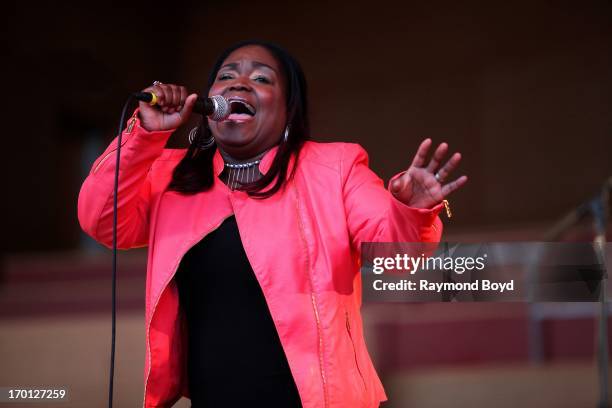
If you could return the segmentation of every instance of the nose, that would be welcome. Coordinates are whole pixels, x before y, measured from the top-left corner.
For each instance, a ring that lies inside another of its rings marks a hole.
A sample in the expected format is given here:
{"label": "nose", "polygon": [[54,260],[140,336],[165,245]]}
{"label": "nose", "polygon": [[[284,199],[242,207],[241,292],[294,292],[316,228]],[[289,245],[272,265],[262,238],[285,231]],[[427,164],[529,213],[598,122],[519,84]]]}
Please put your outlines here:
{"label": "nose", "polygon": [[250,92],[252,89],[249,85],[247,81],[241,76],[237,78],[236,79],[236,80],[231,83],[229,88],[228,89],[228,90],[233,91],[245,91]]}

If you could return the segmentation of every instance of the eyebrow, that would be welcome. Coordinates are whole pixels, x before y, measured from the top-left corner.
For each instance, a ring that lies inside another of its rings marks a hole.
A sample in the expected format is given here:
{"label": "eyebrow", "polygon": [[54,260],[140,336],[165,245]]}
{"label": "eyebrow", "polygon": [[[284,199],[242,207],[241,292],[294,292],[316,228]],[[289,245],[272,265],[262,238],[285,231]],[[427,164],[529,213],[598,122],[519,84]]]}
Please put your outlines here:
{"label": "eyebrow", "polygon": [[[276,69],[275,69],[269,65],[261,62],[255,61],[252,62],[253,67],[258,68],[262,67],[267,68],[273,71],[273,72],[277,73]],[[238,68],[238,63],[227,63],[220,68],[220,70],[227,68],[234,69],[232,70],[237,70]]]}

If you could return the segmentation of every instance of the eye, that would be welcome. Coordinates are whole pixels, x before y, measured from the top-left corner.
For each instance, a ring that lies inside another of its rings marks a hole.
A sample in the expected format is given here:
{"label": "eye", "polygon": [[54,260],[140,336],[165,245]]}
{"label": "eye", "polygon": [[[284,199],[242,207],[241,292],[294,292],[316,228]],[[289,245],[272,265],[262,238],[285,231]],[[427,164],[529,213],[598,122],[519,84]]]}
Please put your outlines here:
{"label": "eye", "polygon": [[270,83],[270,80],[264,76],[260,75],[253,77],[253,79],[254,81],[268,84]]}
{"label": "eye", "polygon": [[217,79],[220,80],[227,80],[232,78],[230,74],[224,73],[222,74],[220,74]]}

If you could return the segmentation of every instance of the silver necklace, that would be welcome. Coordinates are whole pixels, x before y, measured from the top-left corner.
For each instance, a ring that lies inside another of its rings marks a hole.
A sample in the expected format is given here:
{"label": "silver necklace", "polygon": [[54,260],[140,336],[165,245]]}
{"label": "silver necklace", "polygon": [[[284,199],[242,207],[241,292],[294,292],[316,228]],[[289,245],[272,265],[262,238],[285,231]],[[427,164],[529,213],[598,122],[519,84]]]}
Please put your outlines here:
{"label": "silver necklace", "polygon": [[233,190],[237,188],[240,184],[244,184],[252,182],[259,176],[259,172],[257,166],[261,161],[260,159],[251,162],[239,163],[225,163],[225,167],[227,168],[228,172],[228,186]]}

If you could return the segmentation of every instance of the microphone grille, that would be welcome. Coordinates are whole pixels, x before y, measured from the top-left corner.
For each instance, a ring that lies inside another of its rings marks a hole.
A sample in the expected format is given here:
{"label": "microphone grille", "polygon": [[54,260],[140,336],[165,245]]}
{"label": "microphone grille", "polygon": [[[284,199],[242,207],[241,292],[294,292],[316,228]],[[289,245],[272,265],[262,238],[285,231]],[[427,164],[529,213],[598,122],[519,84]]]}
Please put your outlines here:
{"label": "microphone grille", "polygon": [[219,95],[214,95],[209,98],[212,100],[215,107],[214,112],[209,116],[212,120],[217,121],[221,121],[225,119],[229,116],[230,112],[230,107],[227,101],[223,96]]}

